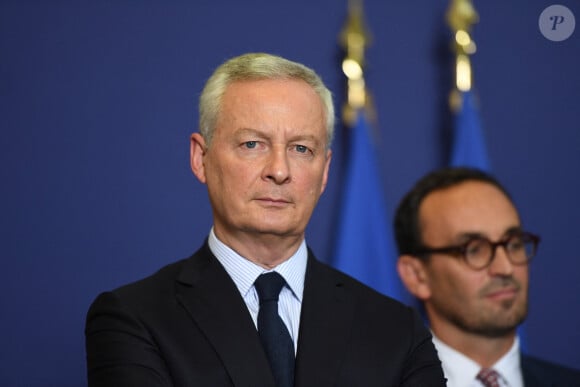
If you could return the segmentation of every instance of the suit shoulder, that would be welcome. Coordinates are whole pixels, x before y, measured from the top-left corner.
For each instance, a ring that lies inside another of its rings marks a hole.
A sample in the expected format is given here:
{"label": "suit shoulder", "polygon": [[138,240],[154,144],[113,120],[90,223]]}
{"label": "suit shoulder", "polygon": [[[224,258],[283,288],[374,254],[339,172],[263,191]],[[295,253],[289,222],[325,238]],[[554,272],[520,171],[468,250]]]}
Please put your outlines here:
{"label": "suit shoulder", "polygon": [[535,385],[534,382],[538,385],[553,386],[580,386],[580,370],[572,368],[527,355],[522,354],[521,359],[521,365],[526,385]]}
{"label": "suit shoulder", "polygon": [[145,277],[123,285],[111,291],[117,293],[125,294],[136,290],[143,291],[150,288],[156,288],[163,285],[165,283],[173,281],[182,269],[184,265],[190,258],[185,258],[166,265],[160,268],[155,272]]}
{"label": "suit shoulder", "polygon": [[116,288],[111,292],[121,294],[129,294],[134,291],[142,292],[151,291],[159,291],[160,288],[168,285],[173,286],[174,283],[184,271],[193,271],[205,266],[211,259],[212,255],[206,242],[200,248],[189,257],[178,260],[163,266],[154,273],[146,277]]}
{"label": "suit shoulder", "polygon": [[401,302],[393,298],[379,292],[349,275],[334,268],[329,265],[319,262],[317,262],[322,273],[329,278],[331,278],[337,283],[339,283],[359,298],[364,299],[365,303],[369,303],[370,306],[378,304],[382,304],[389,308],[395,308],[408,309],[409,307]]}
{"label": "suit shoulder", "polygon": [[89,315],[92,311],[105,307],[119,303],[119,305],[130,306],[131,309],[141,309],[148,305],[159,303],[172,293],[173,285],[177,276],[187,259],[183,259],[167,265],[161,268],[153,274],[130,283],[125,284],[114,289],[102,292],[93,301],[89,311]]}

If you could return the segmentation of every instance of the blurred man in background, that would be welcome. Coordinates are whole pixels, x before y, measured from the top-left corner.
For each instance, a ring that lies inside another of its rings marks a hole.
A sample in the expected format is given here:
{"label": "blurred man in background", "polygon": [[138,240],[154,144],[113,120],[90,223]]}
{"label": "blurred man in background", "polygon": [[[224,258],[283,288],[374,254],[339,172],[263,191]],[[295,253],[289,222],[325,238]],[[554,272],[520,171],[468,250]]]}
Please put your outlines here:
{"label": "blurred man in background", "polygon": [[476,169],[464,168],[445,168],[426,175],[404,197],[395,214],[395,233],[399,251],[398,272],[407,289],[423,303],[449,387],[483,386],[487,387],[556,386],[580,386],[580,372],[520,354],[519,340],[516,329],[525,319],[528,307],[528,291],[529,263],[536,253],[539,237],[525,230],[514,204],[504,187],[492,176]]}

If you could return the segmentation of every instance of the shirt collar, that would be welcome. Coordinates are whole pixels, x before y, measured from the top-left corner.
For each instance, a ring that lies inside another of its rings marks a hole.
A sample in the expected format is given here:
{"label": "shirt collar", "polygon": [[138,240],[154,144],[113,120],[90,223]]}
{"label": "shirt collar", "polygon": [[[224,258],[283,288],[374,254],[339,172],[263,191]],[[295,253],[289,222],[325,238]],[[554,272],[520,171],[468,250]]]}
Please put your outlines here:
{"label": "shirt collar", "polygon": [[441,361],[443,370],[448,382],[448,386],[469,386],[475,378],[481,367],[475,362],[466,356],[447,345],[440,340],[433,334],[433,343],[437,350],[439,358]]}
{"label": "shirt collar", "polygon": [[[442,367],[449,386],[468,386],[472,384],[480,370],[481,366],[477,363],[463,354],[444,343],[433,334],[433,342],[437,350],[439,358],[442,363]],[[503,356],[491,367],[499,373],[507,386],[514,387],[523,386],[523,380],[520,367],[519,348],[519,338],[516,336],[513,344],[509,351]]]}
{"label": "shirt collar", "polygon": [[519,354],[520,350],[519,338],[517,335],[513,344],[509,351],[493,365],[493,368],[500,373],[507,383],[508,386],[523,386],[523,377],[521,371]]}
{"label": "shirt collar", "polygon": [[279,273],[285,280],[288,286],[296,298],[301,302],[303,294],[305,274],[308,254],[305,240],[303,240],[298,249],[291,257],[271,270],[266,269],[241,256],[228,246],[218,239],[212,226],[208,239],[209,248],[231,277],[243,297],[248,294],[258,276],[266,272],[275,271]]}

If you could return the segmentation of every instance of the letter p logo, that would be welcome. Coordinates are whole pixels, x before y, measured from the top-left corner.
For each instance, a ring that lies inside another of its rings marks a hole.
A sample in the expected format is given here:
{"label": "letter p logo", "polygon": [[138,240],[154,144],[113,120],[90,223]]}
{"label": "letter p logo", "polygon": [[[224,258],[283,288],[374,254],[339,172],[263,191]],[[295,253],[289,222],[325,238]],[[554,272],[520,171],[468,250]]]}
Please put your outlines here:
{"label": "letter p logo", "polygon": [[562,24],[564,21],[564,16],[558,15],[560,16],[552,16],[551,15],[550,20],[553,21],[552,28],[552,30],[556,30],[557,25]]}
{"label": "letter p logo", "polygon": [[545,9],[541,14],[538,22],[540,31],[545,38],[552,41],[563,41],[570,37],[574,31],[575,27],[575,18],[572,12],[567,7],[560,5],[551,5]]}

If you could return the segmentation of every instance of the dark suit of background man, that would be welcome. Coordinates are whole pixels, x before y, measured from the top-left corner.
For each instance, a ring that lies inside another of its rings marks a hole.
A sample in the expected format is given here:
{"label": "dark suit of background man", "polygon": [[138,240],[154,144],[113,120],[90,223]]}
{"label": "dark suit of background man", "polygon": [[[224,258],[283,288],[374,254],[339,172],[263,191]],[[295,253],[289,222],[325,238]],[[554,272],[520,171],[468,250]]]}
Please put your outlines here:
{"label": "dark suit of background man", "polygon": [[279,313],[290,334],[295,350],[294,385],[314,387],[335,386],[444,386],[443,373],[428,331],[412,309],[379,294],[351,278],[317,261],[305,242],[305,229],[315,206],[326,186],[331,157],[330,147],[334,124],[334,109],[330,93],[314,72],[300,64],[266,54],[249,54],[234,58],[220,66],[207,82],[200,99],[200,132],[191,135],[191,167],[196,177],[207,186],[213,211],[213,226],[205,244],[189,258],[170,264],[148,278],[100,295],[89,309],[86,325],[86,343],[89,386],[229,386],[266,387],[276,385],[257,330],[258,299],[253,282],[263,273],[273,271],[282,275],[286,283],[279,296]]}
{"label": "dark suit of background man", "polygon": [[489,386],[476,378],[481,371],[489,379],[497,379],[497,384],[488,385],[513,387],[580,386],[580,372],[520,354],[517,327],[526,317],[528,303],[528,263],[535,254],[539,238],[523,229],[518,211],[504,187],[493,177],[476,169],[462,168],[447,168],[430,173],[422,178],[403,199],[397,210],[395,218],[395,232],[399,250],[398,271],[408,290],[422,301],[429,320],[437,350],[450,387]]}

